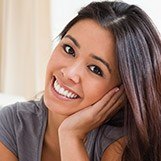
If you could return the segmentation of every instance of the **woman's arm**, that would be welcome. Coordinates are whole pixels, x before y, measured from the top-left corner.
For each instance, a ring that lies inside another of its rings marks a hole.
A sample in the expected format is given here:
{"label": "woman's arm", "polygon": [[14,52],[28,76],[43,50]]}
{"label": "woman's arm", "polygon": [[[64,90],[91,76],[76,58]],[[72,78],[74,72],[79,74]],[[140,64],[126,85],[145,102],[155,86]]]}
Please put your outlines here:
{"label": "woman's arm", "polygon": [[89,161],[89,159],[84,145],[83,140],[80,139],[76,137],[71,135],[65,131],[61,131],[59,135],[59,142],[61,149],[60,147],[61,157],[61,161]]}
{"label": "woman's arm", "polygon": [[5,147],[7,146],[4,146],[0,141],[0,161],[18,161],[18,160],[14,154],[9,150]]}

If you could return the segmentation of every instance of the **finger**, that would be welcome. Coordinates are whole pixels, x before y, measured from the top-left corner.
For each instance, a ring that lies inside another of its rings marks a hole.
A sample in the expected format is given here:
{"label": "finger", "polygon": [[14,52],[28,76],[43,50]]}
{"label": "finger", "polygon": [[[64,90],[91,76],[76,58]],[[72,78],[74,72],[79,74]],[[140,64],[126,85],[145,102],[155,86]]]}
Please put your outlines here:
{"label": "finger", "polygon": [[120,89],[111,96],[109,100],[109,97],[107,101],[107,98],[105,103],[103,104],[105,105],[102,105],[100,104],[99,110],[96,112],[100,113],[104,113],[105,112],[112,107],[112,106],[120,97],[124,92],[124,89],[122,85],[120,88]]}
{"label": "finger", "polygon": [[118,101],[124,101],[119,98],[124,95],[125,95],[125,92],[123,86],[122,86],[119,91],[120,92],[115,93],[111,99],[107,102],[105,107],[103,108],[103,112],[105,109],[105,111],[110,108]]}
{"label": "finger", "polygon": [[117,87],[115,87],[115,88],[111,90],[101,99],[93,105],[93,108],[96,108],[99,112],[103,107],[104,109],[104,105],[105,107],[107,103],[108,103],[115,93],[119,92],[121,90]]}
{"label": "finger", "polygon": [[117,113],[122,106],[122,103],[126,96],[124,92],[121,96],[120,94],[119,100],[118,98],[116,102],[112,102],[114,103],[110,106],[108,106],[106,110],[102,110],[101,112],[97,113],[97,115],[95,115],[94,120],[94,121],[96,125],[100,125],[104,122],[108,120],[116,113]]}
{"label": "finger", "polygon": [[[104,111],[103,113],[101,112],[100,111],[107,106],[107,104],[114,95],[114,94],[118,92],[119,94],[116,95],[120,95],[120,94],[122,90],[122,86],[120,89],[117,87],[111,90],[99,101],[93,105],[87,107],[83,110],[79,110],[81,111],[79,112],[88,111],[89,116],[87,116],[90,120],[94,119],[95,120],[101,121],[102,119],[103,114],[104,116]],[[106,108],[105,113],[107,110]],[[93,119],[90,119],[91,118]]]}
{"label": "finger", "polygon": [[124,104],[122,103],[126,101],[125,100],[126,96],[124,91],[123,88],[120,92],[120,93],[115,94],[113,97],[102,110],[100,110],[99,114],[102,115],[107,115],[113,112],[114,111],[116,111],[121,108],[119,107]]}
{"label": "finger", "polygon": [[124,92],[117,101],[113,104],[112,103],[110,108],[108,108],[108,110],[104,112],[104,118],[105,120],[112,117],[116,112],[117,114],[117,110],[118,111],[124,106],[126,101],[126,96]]}

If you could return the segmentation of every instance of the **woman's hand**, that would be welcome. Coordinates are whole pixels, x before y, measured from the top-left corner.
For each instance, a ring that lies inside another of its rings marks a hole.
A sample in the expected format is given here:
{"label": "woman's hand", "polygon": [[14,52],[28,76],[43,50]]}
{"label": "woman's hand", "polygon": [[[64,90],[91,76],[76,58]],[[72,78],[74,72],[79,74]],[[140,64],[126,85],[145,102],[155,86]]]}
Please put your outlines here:
{"label": "woman's hand", "polygon": [[93,129],[99,126],[106,120],[112,117],[120,108],[122,106],[125,99],[125,95],[123,86],[119,87],[121,88],[115,88],[111,90],[100,100],[94,104],[79,111],[66,118],[62,123],[59,128],[59,133],[60,137],[66,135],[67,137],[67,135],[73,138],[77,138],[78,139],[83,140],[88,132]]}
{"label": "woman's hand", "polygon": [[60,149],[61,161],[69,161],[73,160],[82,161],[89,161],[88,155],[84,145],[84,140],[87,133],[91,130],[101,125],[104,121],[108,119],[118,111],[123,103],[125,99],[125,96],[123,86],[121,86],[119,90],[118,88],[113,89],[106,94],[103,98],[96,103],[79,111],[72,115],[68,117],[63,121],[58,130]]}

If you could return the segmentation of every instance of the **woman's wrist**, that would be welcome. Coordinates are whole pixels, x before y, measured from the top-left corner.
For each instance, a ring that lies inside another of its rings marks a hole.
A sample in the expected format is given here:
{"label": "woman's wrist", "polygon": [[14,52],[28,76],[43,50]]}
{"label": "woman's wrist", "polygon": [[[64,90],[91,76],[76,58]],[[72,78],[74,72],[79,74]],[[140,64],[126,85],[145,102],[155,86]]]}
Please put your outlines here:
{"label": "woman's wrist", "polygon": [[85,148],[84,143],[84,141],[74,133],[72,131],[68,131],[64,129],[59,129],[58,136],[59,134],[59,139],[60,149],[62,161],[66,161],[70,160],[69,161],[73,160],[82,161],[89,161],[88,155]]}
{"label": "woman's wrist", "polygon": [[69,129],[65,127],[60,127],[58,130],[58,135],[60,139],[66,139],[64,138],[71,140],[69,139],[74,140],[83,141],[85,137],[85,135],[83,134],[81,134],[81,132],[75,129],[76,130],[72,129]]}
{"label": "woman's wrist", "polygon": [[65,139],[72,141],[72,140],[75,141],[80,141],[80,142],[84,139],[82,138],[75,132],[74,131],[62,128],[61,127],[58,131],[59,140],[67,140]]}

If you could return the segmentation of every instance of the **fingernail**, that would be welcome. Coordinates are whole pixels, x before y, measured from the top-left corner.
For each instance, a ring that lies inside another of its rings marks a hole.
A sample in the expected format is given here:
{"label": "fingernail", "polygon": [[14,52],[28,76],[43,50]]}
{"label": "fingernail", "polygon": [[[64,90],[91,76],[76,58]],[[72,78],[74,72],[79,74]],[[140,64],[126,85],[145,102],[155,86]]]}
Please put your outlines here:
{"label": "fingernail", "polygon": [[117,86],[115,89],[115,92],[118,92],[119,90],[119,88]]}

